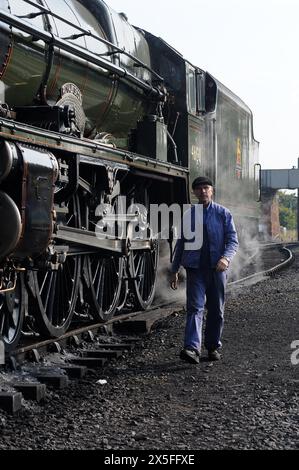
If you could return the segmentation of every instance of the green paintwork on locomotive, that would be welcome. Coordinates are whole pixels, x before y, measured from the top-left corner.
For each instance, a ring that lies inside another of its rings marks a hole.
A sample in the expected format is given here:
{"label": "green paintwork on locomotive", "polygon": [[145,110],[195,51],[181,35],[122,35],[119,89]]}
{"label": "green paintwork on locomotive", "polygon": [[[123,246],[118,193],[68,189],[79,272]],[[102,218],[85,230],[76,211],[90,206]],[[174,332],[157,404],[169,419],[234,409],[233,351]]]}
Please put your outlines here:
{"label": "green paintwork on locomotive", "polygon": [[[113,79],[108,72],[101,68],[55,47],[55,53],[47,83],[46,97],[49,104],[54,104],[58,101],[61,86],[70,82],[76,84],[82,92],[84,110],[87,117],[86,136],[100,132],[111,133],[115,138],[118,146],[126,148],[128,143],[127,139],[131,129],[135,128],[138,120],[147,113],[149,104],[141,90],[123,80]],[[42,40],[35,40],[27,33],[17,34],[13,27],[9,62],[5,69],[0,82],[1,101],[6,103],[10,106],[28,106],[37,104],[37,95],[46,72],[48,56],[48,48]],[[49,9],[77,25],[90,31],[100,38],[107,39],[104,29],[84,6],[76,0],[47,0],[46,4]],[[143,36],[137,31],[122,17],[110,10],[113,20],[118,23],[118,46],[123,47],[129,52],[133,53],[150,67],[149,48]],[[34,18],[25,20],[42,30],[48,29],[50,24],[53,34],[61,38],[68,37],[77,33],[76,29],[49,15],[41,15]],[[84,36],[69,41],[80,46],[93,53],[104,54],[111,52],[111,47],[91,37]],[[150,76],[149,71],[134,67],[133,59],[116,56],[113,60],[120,66],[124,66],[138,77],[149,80]],[[9,8],[11,13],[23,17],[29,13],[36,13],[38,9],[30,6],[21,0],[9,0]],[[0,0],[0,8],[8,8],[7,0]],[[9,43],[0,45],[8,50]],[[6,27],[7,37],[10,30]],[[5,26],[0,24],[1,30]]]}
{"label": "green paintwork on locomotive", "polygon": [[[190,165],[190,180],[193,181],[198,175],[205,174],[211,176],[209,173],[208,168],[203,168],[206,163],[205,134],[205,121],[201,118],[196,117],[191,114],[188,117],[188,146]],[[194,202],[198,202],[193,199],[193,194],[191,194],[191,198]]]}
{"label": "green paintwork on locomotive", "polygon": [[[177,147],[178,161],[174,160],[173,146],[168,145],[168,162],[177,163],[190,171],[190,181],[200,174],[206,174],[215,181],[217,201],[238,211],[240,207],[244,216],[258,218],[258,174],[256,166],[258,161],[258,145],[253,136],[251,111],[241,101],[220,83],[204,73],[211,85],[211,97],[208,87],[199,91],[198,74],[203,72],[185,60],[181,55],[162,40],[132,27],[123,16],[114,12],[100,0],[94,2],[79,0],[48,0],[44,3],[49,9],[101,38],[113,41],[116,46],[124,49],[152,68],[164,78],[169,97],[165,113],[165,121]],[[137,122],[149,113],[152,103],[142,90],[125,79],[119,79],[100,67],[61,50],[56,47],[53,62],[47,78],[46,98],[50,105],[58,101],[61,86],[67,82],[76,83],[83,95],[83,106],[87,117],[86,136],[94,136],[96,132],[112,133],[119,148],[127,149],[130,132],[137,127]],[[7,65],[2,67],[2,76],[0,82],[0,100],[11,106],[34,105],[38,93],[47,71],[48,46],[43,42],[24,33],[20,34],[13,29],[9,40],[10,29],[6,26],[6,43],[4,34],[0,34],[0,40],[9,57]],[[44,14],[27,20],[41,30],[49,31],[61,38],[67,38],[78,31],[53,16]],[[151,73],[142,67],[136,67],[132,58],[122,54],[112,54],[108,60],[132,73],[145,82],[151,83]],[[105,55],[111,53],[111,47],[87,35],[70,41],[91,52]],[[0,7],[20,16],[28,14],[29,6],[22,0],[0,0]],[[114,26],[108,32],[106,23],[100,24],[101,16],[90,10],[100,5]],[[30,12],[39,11],[36,7],[30,7]],[[0,33],[5,31],[5,27],[0,24]],[[193,196],[190,189],[190,200]]]}

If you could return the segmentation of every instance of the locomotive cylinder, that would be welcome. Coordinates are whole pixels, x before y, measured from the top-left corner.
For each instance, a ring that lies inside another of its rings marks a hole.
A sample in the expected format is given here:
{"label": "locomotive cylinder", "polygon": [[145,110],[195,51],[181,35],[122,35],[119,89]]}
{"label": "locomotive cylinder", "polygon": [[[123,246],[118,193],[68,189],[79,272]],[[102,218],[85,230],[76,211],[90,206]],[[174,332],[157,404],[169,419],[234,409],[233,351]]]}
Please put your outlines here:
{"label": "locomotive cylinder", "polygon": [[13,251],[20,240],[22,228],[21,218],[19,210],[13,199],[4,192],[0,191],[0,220],[4,222],[1,223],[0,251],[0,260]]}
{"label": "locomotive cylinder", "polygon": [[1,186],[0,197],[0,220],[5,222],[1,224],[0,241],[0,260],[13,253],[15,259],[35,258],[45,251],[52,236],[54,225],[54,215],[53,211],[54,197],[54,189],[59,173],[59,166],[56,158],[50,152],[28,148],[19,144],[13,144],[4,141],[0,148],[0,172],[3,165],[4,170],[2,174],[6,176]]}

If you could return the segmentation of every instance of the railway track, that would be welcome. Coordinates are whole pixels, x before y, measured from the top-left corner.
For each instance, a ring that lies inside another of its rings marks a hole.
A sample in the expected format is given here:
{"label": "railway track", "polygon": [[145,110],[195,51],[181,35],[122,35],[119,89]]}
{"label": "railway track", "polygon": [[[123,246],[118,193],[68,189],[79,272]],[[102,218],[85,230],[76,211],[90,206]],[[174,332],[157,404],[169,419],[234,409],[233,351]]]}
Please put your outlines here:
{"label": "railway track", "polygon": [[[44,398],[48,387],[61,389],[68,386],[70,379],[82,379],[88,370],[102,368],[106,363],[124,356],[133,350],[140,341],[140,333],[149,333],[157,321],[175,314],[183,309],[182,304],[172,303],[160,304],[145,312],[137,312],[120,315],[106,322],[76,328],[57,339],[43,341],[39,338],[33,337],[25,337],[19,347],[11,355],[6,357],[5,366],[0,377],[0,407],[12,412],[18,411],[22,405],[22,397],[39,401]],[[299,247],[298,243],[285,246],[281,244],[263,247],[263,263],[267,268],[228,283],[230,289],[260,280],[275,274],[281,270],[287,268],[294,260],[292,249]],[[269,268],[269,260],[272,260],[272,264]]]}
{"label": "railway track", "polygon": [[[254,273],[249,273],[245,275],[241,275],[237,280],[233,280],[228,283],[229,287],[240,285],[250,282],[256,282],[262,279],[273,275],[286,268],[292,264],[294,260],[294,255],[291,248],[299,248],[299,243],[295,243],[285,244],[280,243],[278,244],[269,244],[262,246],[263,253],[262,262],[262,267]],[[249,258],[253,260],[260,255],[260,251],[259,251]]]}

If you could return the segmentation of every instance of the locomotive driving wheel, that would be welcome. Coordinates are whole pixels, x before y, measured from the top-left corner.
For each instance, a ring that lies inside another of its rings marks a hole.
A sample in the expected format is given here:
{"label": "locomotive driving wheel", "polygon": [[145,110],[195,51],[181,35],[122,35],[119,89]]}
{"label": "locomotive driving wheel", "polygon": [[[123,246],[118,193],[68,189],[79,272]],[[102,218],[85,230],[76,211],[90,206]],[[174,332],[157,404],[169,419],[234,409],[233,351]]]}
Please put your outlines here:
{"label": "locomotive driving wheel", "polygon": [[25,295],[25,288],[22,274],[19,274],[17,278],[15,290],[4,293],[0,293],[0,334],[4,342],[6,352],[11,352],[17,346],[21,333],[24,317]]}
{"label": "locomotive driving wheel", "polygon": [[158,262],[158,243],[155,241],[151,250],[141,251],[132,251],[129,256],[128,264],[130,275],[133,281],[133,290],[135,297],[136,307],[145,310],[150,307],[154,299],[157,276]]}
{"label": "locomotive driving wheel", "polygon": [[[42,334],[47,337],[57,337],[65,334],[71,322],[74,312],[78,294],[79,285],[81,270],[81,257],[71,252],[71,247],[64,262],[60,263],[56,269],[39,270],[33,272],[34,289],[35,299],[31,298],[31,304],[28,309],[33,308],[36,320]],[[73,196],[67,204],[67,213],[61,221],[64,225],[71,227],[79,227],[79,223],[78,196]]]}
{"label": "locomotive driving wheel", "polygon": [[123,258],[104,256],[100,254],[95,254],[87,257],[89,282],[90,288],[90,293],[92,304],[92,314],[96,320],[102,321],[106,321],[112,318],[121,301],[122,288],[122,284],[125,262]]}
{"label": "locomotive driving wheel", "polygon": [[[129,291],[129,287],[128,278],[126,277],[124,277],[121,283],[121,286],[119,298],[117,308],[116,310],[117,314],[120,314],[125,307],[126,307],[127,299]],[[124,272],[128,271],[127,270],[127,260],[125,260]]]}

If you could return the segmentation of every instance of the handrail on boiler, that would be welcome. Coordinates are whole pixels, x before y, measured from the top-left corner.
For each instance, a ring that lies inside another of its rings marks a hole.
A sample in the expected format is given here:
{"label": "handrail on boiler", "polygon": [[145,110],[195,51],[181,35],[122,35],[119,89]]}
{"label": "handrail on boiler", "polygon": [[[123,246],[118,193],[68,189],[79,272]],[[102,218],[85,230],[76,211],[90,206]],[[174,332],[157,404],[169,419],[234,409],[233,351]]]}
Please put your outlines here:
{"label": "handrail on boiler", "polygon": [[[133,60],[138,67],[142,67],[153,75],[159,81],[163,82],[165,80],[148,66],[139,59],[131,54],[125,50],[115,45],[109,41],[105,39],[95,35],[88,30],[86,30],[78,25],[76,25],[64,18],[41,5],[36,3],[31,0],[22,0],[26,3],[39,9],[41,13],[36,14],[36,16],[39,14],[46,14],[51,16],[76,29],[81,33],[80,36],[82,35],[88,36],[110,47],[114,50],[111,54],[118,53],[122,54]],[[34,13],[25,16],[29,18],[33,18]],[[79,36],[67,38],[70,39],[75,39]]]}
{"label": "handrail on boiler", "polygon": [[[117,65],[99,56],[76,44],[73,44],[66,40],[58,37],[51,33],[40,29],[31,24],[25,22],[20,18],[5,11],[0,8],[0,19],[9,26],[17,28],[17,29],[43,41],[47,44],[57,47],[66,52],[68,52],[107,71],[112,73],[119,77],[128,81],[159,100],[165,98],[165,93],[162,89],[153,86],[137,77],[124,68]],[[40,7],[40,6],[29,0],[22,0],[28,3]],[[86,34],[91,35],[100,41],[103,40],[86,31]],[[113,44],[107,41],[108,44],[117,49]],[[61,21],[68,22],[61,17]],[[78,29],[82,29],[74,25],[71,25]],[[47,13],[52,14],[48,9]]]}

